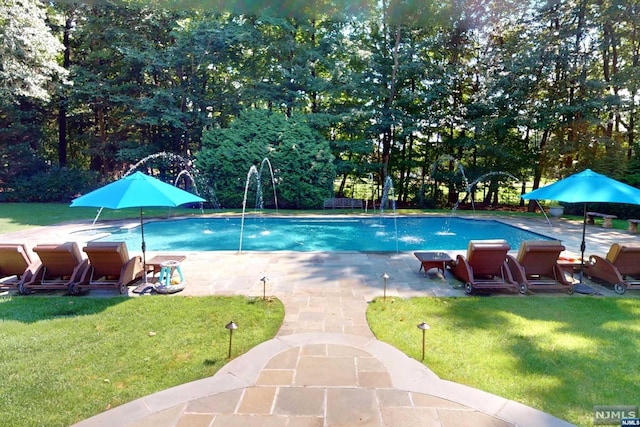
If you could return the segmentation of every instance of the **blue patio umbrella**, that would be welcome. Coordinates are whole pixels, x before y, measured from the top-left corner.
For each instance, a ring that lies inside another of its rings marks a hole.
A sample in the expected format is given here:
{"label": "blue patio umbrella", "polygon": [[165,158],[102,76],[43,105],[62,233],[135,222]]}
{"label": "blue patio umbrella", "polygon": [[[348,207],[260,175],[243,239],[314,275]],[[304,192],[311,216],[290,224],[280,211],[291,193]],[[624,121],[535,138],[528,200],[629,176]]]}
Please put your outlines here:
{"label": "blue patio umbrella", "polygon": [[72,200],[70,207],[92,207],[118,209],[138,207],[140,211],[140,218],[142,243],[143,263],[146,266],[146,247],[144,237],[143,207],[176,207],[187,203],[206,202],[203,198],[149,176],[141,172],[137,172]]}
{"label": "blue patio umbrella", "polygon": [[[581,259],[584,260],[587,213],[587,203],[623,203],[640,205],[640,189],[631,186],[587,169],[581,172],[571,175],[554,183],[522,195],[522,199],[539,200],[554,200],[569,203],[583,203],[583,221],[581,251]],[[574,287],[577,292],[592,293],[594,290],[582,283],[584,262],[581,262],[581,269],[580,286]]]}

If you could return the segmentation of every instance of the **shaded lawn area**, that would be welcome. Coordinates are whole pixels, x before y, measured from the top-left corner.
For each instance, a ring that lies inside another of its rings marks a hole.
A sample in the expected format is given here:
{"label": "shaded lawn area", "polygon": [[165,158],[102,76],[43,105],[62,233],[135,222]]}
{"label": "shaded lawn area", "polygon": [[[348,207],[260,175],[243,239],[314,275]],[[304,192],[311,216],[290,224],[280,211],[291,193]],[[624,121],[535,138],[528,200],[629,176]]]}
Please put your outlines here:
{"label": "shaded lawn area", "polygon": [[[36,226],[54,225],[60,223],[70,221],[94,221],[99,209],[88,207],[78,207],[70,208],[69,204],[51,203],[0,203],[0,233],[7,233],[30,228]],[[143,208],[145,219],[156,217],[164,217],[180,215],[199,215],[203,213],[210,213],[215,211],[178,207],[180,208]],[[104,208],[98,217],[99,221],[123,219],[139,219],[139,208],[113,210]]]}
{"label": "shaded lawn area", "polygon": [[224,327],[232,319],[240,328],[233,333],[232,358],[275,336],[284,316],[283,305],[277,300],[248,299],[243,297],[203,297],[161,296],[96,298],[19,296],[0,298],[0,376],[2,383],[0,390],[0,426],[67,426],[114,407],[158,391],[212,375],[228,362],[229,331]]}
{"label": "shaded lawn area", "polygon": [[416,326],[424,320],[432,328],[426,331],[426,353],[424,363],[441,378],[468,385],[534,407],[580,426],[593,425],[593,405],[638,405],[640,398],[640,372],[637,368],[638,349],[640,345],[640,298],[611,298],[542,296],[526,298],[493,296],[489,298],[478,297],[456,298],[416,298],[405,300],[377,300],[369,306],[367,316],[371,327],[377,338],[394,346],[417,360],[422,358],[422,333]]}

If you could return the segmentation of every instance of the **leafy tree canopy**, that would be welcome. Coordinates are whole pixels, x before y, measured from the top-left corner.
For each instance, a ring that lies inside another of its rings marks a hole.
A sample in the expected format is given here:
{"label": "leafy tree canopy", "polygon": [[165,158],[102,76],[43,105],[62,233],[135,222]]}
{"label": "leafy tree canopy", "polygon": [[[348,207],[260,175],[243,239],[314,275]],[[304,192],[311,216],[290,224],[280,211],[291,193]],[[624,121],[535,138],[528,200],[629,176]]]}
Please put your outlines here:
{"label": "leafy tree canopy", "polygon": [[46,23],[46,12],[42,2],[35,0],[5,0],[0,8],[0,65],[0,96],[16,100],[22,97],[34,98],[42,100],[50,100],[50,94],[49,85],[57,78],[66,75],[66,70],[58,64],[57,57],[63,49],[62,43],[51,33],[51,29]]}

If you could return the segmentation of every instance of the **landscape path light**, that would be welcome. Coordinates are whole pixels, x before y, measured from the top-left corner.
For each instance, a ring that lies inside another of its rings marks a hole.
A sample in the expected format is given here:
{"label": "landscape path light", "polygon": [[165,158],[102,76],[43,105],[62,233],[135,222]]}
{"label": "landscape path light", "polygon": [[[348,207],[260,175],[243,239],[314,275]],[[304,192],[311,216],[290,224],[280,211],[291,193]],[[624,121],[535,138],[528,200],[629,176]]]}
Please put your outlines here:
{"label": "landscape path light", "polygon": [[423,322],[422,322],[416,326],[422,331],[422,359],[420,360],[424,361],[425,355],[425,331],[429,329],[430,329],[430,327],[427,323]]}
{"label": "landscape path light", "polygon": [[263,300],[266,300],[266,284],[267,280],[266,276],[264,276],[260,279],[263,283]]}
{"label": "landscape path light", "polygon": [[229,345],[228,356],[229,360],[231,358],[232,342],[232,335],[234,330],[238,329],[238,326],[232,321],[225,325],[225,328],[229,330],[230,334],[229,339]]}
{"label": "landscape path light", "polygon": [[389,275],[385,272],[386,273],[383,273],[381,277],[383,278],[383,300],[386,300],[386,294],[387,280],[389,279]]}

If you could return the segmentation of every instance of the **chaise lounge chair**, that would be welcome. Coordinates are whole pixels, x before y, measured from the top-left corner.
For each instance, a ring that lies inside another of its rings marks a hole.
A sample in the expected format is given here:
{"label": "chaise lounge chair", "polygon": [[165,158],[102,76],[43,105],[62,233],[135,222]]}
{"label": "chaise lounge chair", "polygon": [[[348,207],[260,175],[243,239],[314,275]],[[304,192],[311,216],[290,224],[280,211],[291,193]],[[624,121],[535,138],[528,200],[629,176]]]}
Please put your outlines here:
{"label": "chaise lounge chair", "polygon": [[61,244],[52,244],[36,245],[32,250],[38,254],[41,261],[41,265],[37,269],[30,280],[26,281],[18,286],[18,289],[21,294],[28,294],[38,290],[52,290],[65,289],[70,292],[71,285],[79,279],[82,272],[87,267],[87,261],[82,258],[81,252],[76,242],[68,242]]}
{"label": "chaise lounge chair", "polygon": [[590,263],[586,271],[591,278],[597,279],[613,285],[615,292],[622,295],[628,289],[640,289],[640,245],[623,244],[614,243],[610,248],[605,258],[595,255],[591,255],[589,259]]}
{"label": "chaise lounge chair", "polygon": [[563,290],[571,294],[573,293],[573,283],[568,280],[558,261],[560,253],[566,249],[559,241],[531,240],[522,242],[516,258],[509,256],[507,262],[514,280],[520,284],[520,292],[525,293],[528,291],[547,290]]}
{"label": "chaise lounge chair", "polygon": [[519,289],[519,285],[513,278],[507,264],[507,253],[511,248],[505,240],[471,240],[468,245],[467,256],[458,255],[452,269],[454,276],[465,283],[465,293],[470,294],[477,290],[509,289],[517,292]]}
{"label": "chaise lounge chair", "polygon": [[125,242],[90,242],[82,250],[88,255],[88,266],[82,273],[78,281],[71,286],[71,293],[79,293],[85,290],[102,288],[103,289],[117,288],[121,294],[126,293],[128,284],[142,277],[145,272],[143,266],[142,258],[140,256],[130,257]]}
{"label": "chaise lounge chair", "polygon": [[17,289],[19,285],[26,281],[30,280],[37,267],[39,266],[39,262],[34,262],[28,252],[25,244],[0,244],[0,289],[4,290],[11,289]]}

